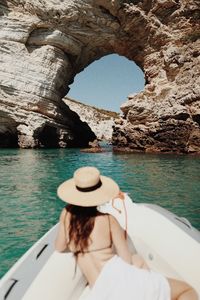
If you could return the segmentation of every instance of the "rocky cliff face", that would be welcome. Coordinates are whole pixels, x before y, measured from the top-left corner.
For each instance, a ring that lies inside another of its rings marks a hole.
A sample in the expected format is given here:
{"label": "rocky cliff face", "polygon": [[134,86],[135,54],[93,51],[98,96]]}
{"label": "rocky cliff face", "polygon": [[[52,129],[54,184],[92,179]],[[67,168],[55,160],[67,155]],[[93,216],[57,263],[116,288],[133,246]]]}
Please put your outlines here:
{"label": "rocky cliff face", "polygon": [[74,76],[95,60],[107,54],[118,53],[136,62],[144,72],[146,83],[144,91],[134,96],[130,96],[128,100],[121,108],[124,114],[123,118],[115,126],[113,137],[113,143],[118,149],[122,147],[134,151],[171,151],[188,153],[193,152],[200,153],[200,78],[199,74],[200,34],[200,12],[198,0],[156,0],[152,1],[128,0],[34,0],[0,0],[0,7],[0,118],[0,146],[18,145],[22,147],[51,146],[67,147],[73,145],[87,144],[94,137],[86,125],[81,123],[77,115],[64,105],[61,99],[66,95],[69,86],[73,81]]}
{"label": "rocky cliff face", "polygon": [[[171,1],[130,1],[136,4],[127,8],[128,12],[133,16],[138,13],[149,35],[142,41],[143,49],[140,54],[143,56],[142,68],[145,74],[146,81],[145,90],[137,95],[130,95],[126,103],[122,104],[121,109],[124,115],[120,123],[115,125],[113,136],[113,142],[116,146],[116,150],[131,151],[162,152],[195,153],[200,153],[200,39],[200,6],[198,1]],[[131,22],[136,25],[135,20]],[[138,59],[142,61],[142,57]]]}
{"label": "rocky cliff face", "polygon": [[119,119],[119,115],[115,112],[107,111],[108,110],[101,109],[88,105],[82,103],[74,100],[67,97],[66,96],[63,100],[69,107],[72,111],[76,112],[80,117],[81,121],[86,122],[99,140],[104,140],[111,141],[112,138],[113,128],[115,121]]}

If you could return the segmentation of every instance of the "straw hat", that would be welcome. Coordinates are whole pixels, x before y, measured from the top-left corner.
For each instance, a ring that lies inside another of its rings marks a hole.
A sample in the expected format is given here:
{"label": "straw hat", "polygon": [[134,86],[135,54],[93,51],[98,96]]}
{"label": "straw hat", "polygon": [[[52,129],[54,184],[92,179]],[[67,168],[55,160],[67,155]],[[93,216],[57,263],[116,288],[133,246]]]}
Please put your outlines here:
{"label": "straw hat", "polygon": [[98,169],[94,167],[90,167],[86,166],[88,167],[84,167],[77,169],[74,173],[73,178],[70,179],[62,183],[58,188],[57,193],[59,197],[62,200],[70,204],[87,207],[92,206],[97,206],[105,203],[116,197],[119,192],[119,187],[115,181],[108,177],[100,175],[100,173]]}

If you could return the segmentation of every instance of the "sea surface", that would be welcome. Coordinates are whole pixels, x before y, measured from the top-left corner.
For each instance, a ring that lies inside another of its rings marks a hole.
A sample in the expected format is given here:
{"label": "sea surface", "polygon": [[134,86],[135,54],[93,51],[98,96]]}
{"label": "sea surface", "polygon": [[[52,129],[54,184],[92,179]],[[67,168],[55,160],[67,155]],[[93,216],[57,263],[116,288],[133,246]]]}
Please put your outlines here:
{"label": "sea surface", "polygon": [[200,230],[200,156],[172,155],[134,154],[114,154],[108,147],[106,152],[93,154],[80,152],[80,149],[59,149],[37,150],[9,149],[0,149],[0,277],[15,263],[20,256],[50,228],[57,223],[61,209],[66,205],[57,197],[56,192],[58,185],[66,179],[71,177],[76,168],[87,165],[97,167],[105,176],[110,176],[117,181],[123,191],[128,192],[134,202],[139,202],[154,203],[162,206],[170,211],[188,219],[194,227]]}

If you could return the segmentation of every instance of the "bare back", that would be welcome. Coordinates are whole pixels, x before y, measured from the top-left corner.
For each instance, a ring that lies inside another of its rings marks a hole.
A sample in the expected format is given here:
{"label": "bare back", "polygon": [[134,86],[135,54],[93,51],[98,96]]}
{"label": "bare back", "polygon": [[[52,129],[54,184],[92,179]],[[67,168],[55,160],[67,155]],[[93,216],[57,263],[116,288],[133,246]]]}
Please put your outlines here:
{"label": "bare back", "polygon": [[[126,261],[131,263],[131,254],[128,247],[124,234],[123,230],[115,218],[110,215],[104,214],[95,217],[94,227],[90,235],[89,240],[89,245],[87,250],[82,253],[78,253],[77,257],[77,261],[78,265],[83,273],[87,279],[90,286],[93,285],[106,262],[113,257],[116,253]],[[60,228],[60,232],[64,231],[63,232],[65,241],[65,245],[61,243],[59,246],[59,239],[57,239],[56,246],[57,251],[64,251],[64,246],[66,249],[66,243],[69,239],[68,237],[68,233],[70,218],[70,214],[63,211],[60,218],[60,225],[64,229]],[[77,248],[76,250],[72,242],[68,245],[70,252],[79,252]],[[62,238],[60,241],[62,242]]]}
{"label": "bare back", "polygon": [[[90,286],[92,286],[96,280],[100,272],[104,265],[114,254],[114,250],[112,244],[112,236],[110,231],[109,220],[107,215],[103,215],[95,217],[95,224],[90,236],[89,246],[86,252],[78,254],[77,261],[79,266],[88,281]],[[69,246],[70,250],[72,250],[71,247]]]}

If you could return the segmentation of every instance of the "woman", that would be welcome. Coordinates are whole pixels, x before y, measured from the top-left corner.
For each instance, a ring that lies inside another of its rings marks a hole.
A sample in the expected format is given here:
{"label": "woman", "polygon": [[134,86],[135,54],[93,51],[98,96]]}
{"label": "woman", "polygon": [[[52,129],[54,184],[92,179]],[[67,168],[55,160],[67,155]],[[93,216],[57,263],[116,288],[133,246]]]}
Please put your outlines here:
{"label": "woman", "polygon": [[113,300],[131,299],[142,300],[198,300],[196,292],[186,283],[172,279],[167,279],[162,275],[149,270],[145,270],[139,267],[144,265],[142,261],[137,259],[133,260],[123,230],[117,221],[113,216],[101,213],[97,210],[97,206],[101,205],[117,197],[122,195],[117,184],[111,178],[100,175],[100,172],[95,167],[83,167],[75,171],[73,178],[66,181],[59,186],[58,191],[58,196],[64,201],[70,204],[61,212],[59,229],[55,244],[56,250],[62,252],[66,250],[73,252],[77,263],[88,281],[91,290],[87,299],[100,300],[106,299]]}

